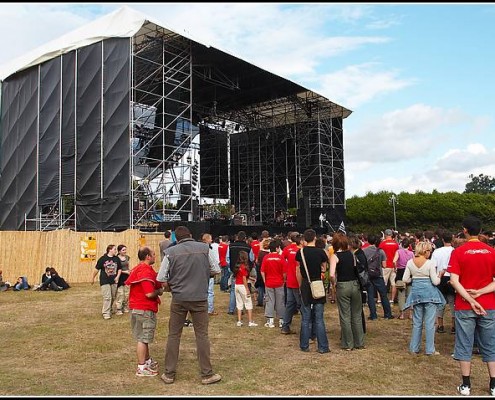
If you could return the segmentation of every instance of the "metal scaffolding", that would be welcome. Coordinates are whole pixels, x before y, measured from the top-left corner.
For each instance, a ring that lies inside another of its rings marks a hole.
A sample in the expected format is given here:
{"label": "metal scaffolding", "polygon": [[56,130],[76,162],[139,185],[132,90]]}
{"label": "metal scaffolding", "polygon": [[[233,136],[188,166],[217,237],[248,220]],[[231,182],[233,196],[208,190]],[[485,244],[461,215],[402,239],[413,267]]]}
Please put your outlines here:
{"label": "metal scaffolding", "polygon": [[191,45],[189,40],[164,28],[148,22],[132,39],[130,131],[131,139],[131,191],[130,212],[131,218],[130,227],[144,227],[164,221],[180,220],[182,213],[192,214],[191,170],[192,157],[197,158],[192,143],[199,130],[191,125],[192,115],[192,80]]}

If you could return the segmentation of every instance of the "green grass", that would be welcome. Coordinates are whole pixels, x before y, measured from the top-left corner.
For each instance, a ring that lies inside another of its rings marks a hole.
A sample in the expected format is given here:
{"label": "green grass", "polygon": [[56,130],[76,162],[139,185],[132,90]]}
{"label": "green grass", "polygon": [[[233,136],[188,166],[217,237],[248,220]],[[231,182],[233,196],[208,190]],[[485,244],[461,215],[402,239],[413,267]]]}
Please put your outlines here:
{"label": "green grass", "polygon": [[[74,284],[70,290],[61,292],[9,291],[0,293],[0,336],[5,357],[0,366],[0,395],[43,396],[151,396],[159,395],[192,396],[453,396],[460,379],[458,363],[451,358],[455,336],[448,333],[436,335],[436,348],[442,355],[434,357],[408,355],[408,349],[411,327],[410,320],[387,320],[369,321],[365,350],[342,352],[339,345],[340,330],[336,304],[326,303],[325,318],[331,352],[323,355],[316,353],[316,345],[312,343],[310,354],[299,351],[299,335],[281,335],[278,328],[264,328],[263,309],[255,306],[254,319],[260,326],[253,328],[235,326],[236,316],[226,315],[229,294],[220,292],[216,284],[215,305],[219,315],[210,318],[211,357],[214,370],[222,375],[222,382],[207,386],[201,385],[195,345],[194,328],[184,327],[176,383],[167,386],[157,377],[136,377],[136,344],[131,334],[128,314],[106,321],[101,318],[102,299],[98,285]],[[167,337],[170,294],[166,292],[162,297],[155,340],[150,346],[151,353],[162,368]],[[486,366],[479,356],[473,356],[472,376],[472,396],[488,395],[488,376]],[[299,332],[300,316],[295,315],[292,328]],[[447,310],[445,320],[447,331],[450,331],[450,316]],[[393,313],[399,312],[395,304]],[[384,312],[379,308],[379,316]]]}

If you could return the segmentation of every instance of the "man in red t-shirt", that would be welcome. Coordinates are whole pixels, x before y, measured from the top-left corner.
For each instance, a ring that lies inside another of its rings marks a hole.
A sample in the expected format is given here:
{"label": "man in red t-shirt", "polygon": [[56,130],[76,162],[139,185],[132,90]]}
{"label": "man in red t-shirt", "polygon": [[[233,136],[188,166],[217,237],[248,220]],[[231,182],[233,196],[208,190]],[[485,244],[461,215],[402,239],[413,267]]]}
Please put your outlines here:
{"label": "man in red t-shirt", "polygon": [[447,270],[450,274],[450,283],[456,291],[456,296],[454,310],[456,332],[454,350],[454,358],[459,361],[462,378],[462,383],[456,388],[461,395],[469,395],[471,386],[470,377],[472,352],[475,339],[476,339],[483,361],[487,362],[490,379],[490,394],[495,397],[495,280],[495,249],[477,239],[481,231],[481,222],[477,217],[469,216],[463,220],[463,229],[467,242],[454,250],[451,255],[449,265]]}
{"label": "man in red t-shirt", "polygon": [[281,242],[278,240],[272,240],[269,245],[270,253],[264,257],[261,266],[261,273],[265,286],[265,291],[267,299],[265,309],[265,316],[267,320],[265,327],[274,328],[274,314],[276,313],[279,319],[279,327],[282,328],[284,315],[285,315],[285,301],[284,284],[286,280],[287,270],[287,262],[282,258],[281,251]]}
{"label": "man in red t-shirt", "polygon": [[258,239],[258,234],[255,232],[254,231],[251,235],[252,241],[251,239],[250,246],[253,253],[255,262],[257,260],[260,249],[260,243]]}
{"label": "man in red t-shirt", "polygon": [[286,303],[286,311],[283,320],[281,331],[282,334],[291,334],[290,326],[293,316],[300,308],[301,302],[299,285],[296,274],[297,261],[295,260],[296,254],[300,248],[301,237],[298,232],[292,232],[289,239],[292,242],[284,248],[282,252],[282,258],[286,260],[287,264],[287,275],[286,286],[287,290]]}
{"label": "man in red t-shirt", "polygon": [[386,287],[389,280],[390,280],[391,290],[391,296],[390,303],[392,306],[396,293],[395,281],[396,275],[396,270],[394,260],[393,262],[396,251],[400,248],[398,244],[393,238],[393,233],[391,229],[386,229],[384,233],[386,238],[380,243],[379,248],[385,252],[386,258],[386,267],[382,269],[383,277]]}
{"label": "man in red t-shirt", "polygon": [[218,248],[219,259],[220,261],[221,272],[220,289],[224,292],[228,292],[228,283],[230,275],[228,255],[229,251],[229,239],[228,235],[223,235],[225,236],[220,236],[220,242]]}
{"label": "man in red t-shirt", "polygon": [[138,367],[136,373],[137,376],[154,376],[158,374],[158,363],[151,358],[149,352],[149,343],[153,341],[156,328],[156,315],[160,301],[160,297],[163,293],[162,285],[156,280],[157,274],[152,267],[155,262],[155,252],[148,247],[141,247],[138,252],[138,258],[140,262],[131,272],[125,283],[130,286],[129,299],[129,307],[131,311],[131,327],[134,338],[137,340],[137,349]]}

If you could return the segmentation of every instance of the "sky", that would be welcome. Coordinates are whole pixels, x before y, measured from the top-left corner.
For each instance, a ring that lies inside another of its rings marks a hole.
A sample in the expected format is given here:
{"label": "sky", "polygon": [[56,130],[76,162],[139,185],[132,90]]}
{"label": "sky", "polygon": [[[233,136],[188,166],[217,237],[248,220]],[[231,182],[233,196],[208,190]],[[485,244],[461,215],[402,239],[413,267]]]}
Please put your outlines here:
{"label": "sky", "polygon": [[471,174],[495,176],[495,55],[493,51],[495,40],[495,4],[432,4],[410,3],[387,4],[367,3],[343,4],[325,3],[73,3],[2,3],[0,7],[0,36],[9,39],[0,41],[0,65],[125,5],[145,14],[163,26],[226,52],[305,87],[353,111],[344,121],[345,198],[383,191],[395,192],[463,192]]}

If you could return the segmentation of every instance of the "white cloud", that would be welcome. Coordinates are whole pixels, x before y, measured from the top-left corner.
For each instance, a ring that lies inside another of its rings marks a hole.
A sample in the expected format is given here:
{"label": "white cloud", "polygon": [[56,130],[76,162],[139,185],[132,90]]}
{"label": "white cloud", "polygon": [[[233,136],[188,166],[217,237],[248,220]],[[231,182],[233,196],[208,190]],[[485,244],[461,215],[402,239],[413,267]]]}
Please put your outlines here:
{"label": "white cloud", "polygon": [[319,92],[328,98],[351,109],[355,109],[365,103],[385,94],[401,90],[416,83],[415,79],[402,79],[398,77],[399,71],[395,70],[385,71],[377,71],[377,67],[382,65],[370,62],[359,65],[353,65],[331,74],[322,75],[320,79],[322,83]]}
{"label": "white cloud", "polygon": [[437,160],[426,159],[417,167],[408,171],[402,168],[399,170],[385,166],[381,169],[378,165],[373,166],[377,178],[370,179],[362,174],[367,170],[362,168],[365,163],[346,163],[346,187],[347,197],[354,195],[363,196],[366,192],[391,191],[398,193],[402,191],[412,193],[419,191],[430,192],[434,190],[441,192],[452,191],[463,192],[466,184],[470,181],[469,174],[476,176],[482,174],[495,177],[495,149],[488,149],[482,144],[477,143],[468,145],[465,149],[451,149],[446,151],[444,155]]}
{"label": "white cloud", "polygon": [[446,110],[421,104],[415,104],[405,109],[397,110],[386,113],[379,119],[372,121],[361,121],[361,127],[355,132],[346,131],[344,135],[344,146],[346,161],[391,162],[425,156],[442,138],[447,130],[463,118],[461,110]]}
{"label": "white cloud", "polygon": [[467,175],[466,172],[471,170],[482,169],[495,171],[495,149],[487,150],[484,145],[477,143],[468,145],[466,149],[456,149],[448,150],[437,162],[437,169],[455,173],[461,172]]}

